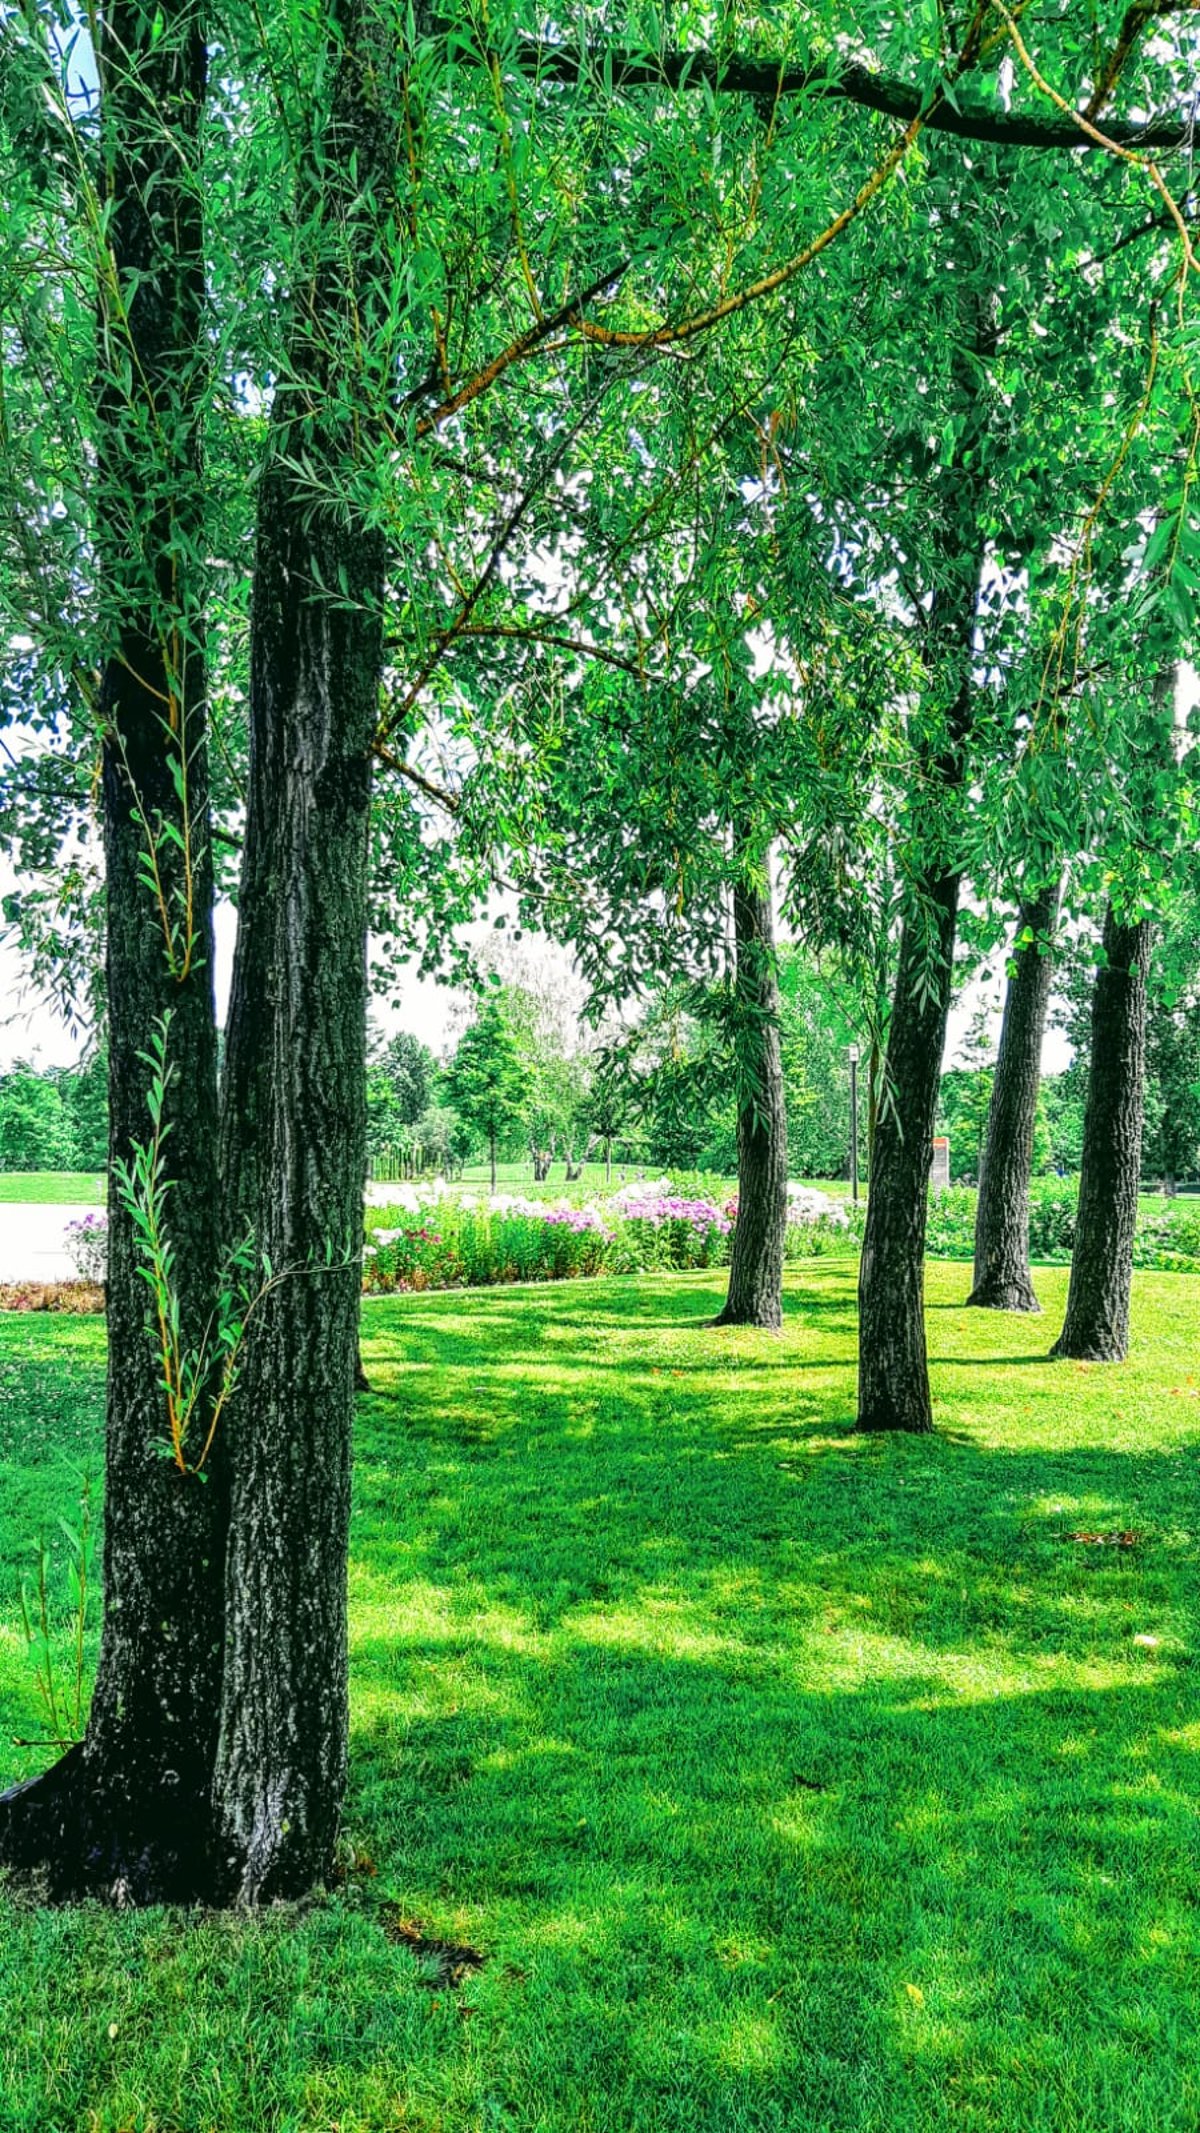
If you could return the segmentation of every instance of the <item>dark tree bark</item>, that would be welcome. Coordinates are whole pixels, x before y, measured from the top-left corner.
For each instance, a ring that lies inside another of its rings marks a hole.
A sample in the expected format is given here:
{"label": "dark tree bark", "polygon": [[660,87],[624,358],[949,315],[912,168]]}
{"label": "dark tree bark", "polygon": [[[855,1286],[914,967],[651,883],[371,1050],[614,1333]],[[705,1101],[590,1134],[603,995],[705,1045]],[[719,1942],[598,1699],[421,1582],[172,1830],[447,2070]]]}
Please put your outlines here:
{"label": "dark tree bark", "polygon": [[[1013,972],[1008,981],[998,1057],[990,1104],[976,1216],[974,1278],[967,1304],[1013,1311],[1039,1312],[1029,1270],[1029,1191],[1043,1039],[1054,962],[1049,944],[1058,918],[1059,888],[1056,883],[1021,905],[1017,922]],[[1026,931],[1034,937],[1021,946]]]}
{"label": "dark tree bark", "polygon": [[886,1053],[886,1088],[875,1126],[859,1287],[859,1430],[925,1432],[933,1428],[924,1325],[924,1261],[930,1157],[950,997],[959,890],[958,873],[947,872],[925,882],[923,907],[905,919]]}
{"label": "dark tree bark", "polygon": [[978,584],[985,562],[986,456],[981,448],[990,415],[987,360],[995,349],[994,271],[980,224],[964,216],[950,239],[961,326],[951,353],[951,381],[961,420],[956,456],[930,482],[933,578],[922,635],[928,676],[906,840],[914,856],[906,897],[879,1104],[874,1130],[859,1288],[858,1430],[924,1433],[933,1427],[923,1308],[925,1243],[931,1147],[950,999],[960,886],[961,814],[975,704],[972,672],[979,615]]}
{"label": "dark tree bark", "polygon": [[[360,437],[373,437],[388,342],[377,272],[391,267],[396,93],[389,53],[369,47],[359,0],[347,0],[327,18],[335,77],[329,125],[307,175],[322,255],[297,298],[289,358],[294,389],[277,397],[271,453],[260,491],[251,659],[248,812],[223,1114],[223,1143],[232,1222],[251,1231],[280,1281],[260,1310],[234,1415],[223,1710],[214,1789],[221,1890],[245,1903],[301,1893],[330,1875],[347,1765],[347,1574],[351,1434],[359,1304],[365,1133],[366,936],[371,752],[378,714],[385,552],[381,534],[360,518],[351,489]],[[330,492],[316,498],[291,464],[300,451]],[[364,391],[353,350],[380,366]]]}
{"label": "dark tree bark", "polygon": [[736,885],[733,894],[739,1057],[737,1129],[738,1145],[738,1214],[734,1234],[727,1299],[716,1325],[751,1325],[774,1330],[782,1325],[782,1284],[787,1216],[787,1125],[779,1030],[779,999],[775,962],[772,901],[769,885],[761,890],[743,881]]}
{"label": "dark tree bark", "polygon": [[1080,1360],[1121,1361],[1127,1355],[1133,1245],[1140,1175],[1147,1009],[1147,983],[1152,931],[1150,921],[1120,924],[1110,904],[1106,915],[1103,940],[1106,961],[1096,974],[1092,1003],[1091,1050],[1075,1243],[1064,1327],[1051,1354]]}
{"label": "dark tree bark", "polygon": [[[128,293],[128,331],[102,298],[100,348],[113,356],[98,378],[96,499],[99,555],[111,631],[101,688],[109,1033],[110,1159],[126,1161],[150,1137],[144,1052],[157,1020],[169,1015],[170,1130],[162,1155],[172,1183],[166,1205],[184,1347],[198,1347],[215,1294],[219,1240],[216,1156],[216,1051],[212,991],[212,880],[208,836],[203,618],[195,580],[203,535],[197,434],[205,387],[204,276],[198,152],[206,67],[203,9],[188,2],[117,0],[106,10],[99,58],[114,264]],[[49,1773],[0,1800],[0,1860],[43,1867],[56,1895],[95,1893],[137,1902],[192,1898],[207,1888],[209,1796],[219,1708],[225,1499],[219,1446],[201,1479],[161,1455],[169,1424],[132,1221],[115,1189],[110,1193],[103,1637],[86,1736]],[[186,765],[186,803],[176,778]]]}

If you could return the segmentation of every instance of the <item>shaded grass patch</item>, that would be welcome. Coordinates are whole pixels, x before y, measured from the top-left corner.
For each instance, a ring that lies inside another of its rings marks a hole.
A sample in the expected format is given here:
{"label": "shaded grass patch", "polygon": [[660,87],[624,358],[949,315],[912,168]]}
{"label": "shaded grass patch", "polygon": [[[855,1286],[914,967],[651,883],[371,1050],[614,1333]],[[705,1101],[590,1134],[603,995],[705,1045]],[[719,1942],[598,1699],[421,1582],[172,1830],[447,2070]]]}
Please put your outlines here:
{"label": "shaded grass patch", "polygon": [[[899,1441],[854,1436],[854,1267],[825,1261],[790,1275],[783,1335],[709,1329],[721,1274],[390,1299],[366,1305],[363,1342],[374,1393],[359,1404],[351,1580],[353,1755],[344,1886],[325,1904],[256,1921],[38,1911],[0,1900],[0,2129],[345,2133],[733,2129],[1188,2129],[1200,2119],[1195,1848],[1200,1697],[1194,1661],[1200,1282],[1173,1275],[1137,1277],[1133,1363],[1107,1371],[1044,1360],[1065,1299],[1065,1273],[1038,1274],[1044,1320],[963,1311],[964,1269],[929,1268],[937,1438]],[[32,1765],[6,1742],[30,1726],[34,1695],[11,1626],[26,1537],[67,1505],[62,1454],[99,1465],[102,1342],[94,1324],[27,1319],[0,1326],[0,1446],[5,1478],[0,1546],[0,1754],[8,1777]],[[1138,1535],[1136,1547],[1076,1545],[1077,1532]],[[487,1956],[452,1978],[434,1946]]]}

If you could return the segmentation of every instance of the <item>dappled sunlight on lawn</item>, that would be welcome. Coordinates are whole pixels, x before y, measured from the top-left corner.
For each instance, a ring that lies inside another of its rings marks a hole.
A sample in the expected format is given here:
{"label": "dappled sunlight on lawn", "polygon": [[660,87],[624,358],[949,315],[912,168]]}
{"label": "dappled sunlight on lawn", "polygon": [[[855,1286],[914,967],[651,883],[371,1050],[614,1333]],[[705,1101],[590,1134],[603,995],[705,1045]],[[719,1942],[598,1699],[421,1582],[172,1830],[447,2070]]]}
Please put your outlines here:
{"label": "dappled sunlight on lawn", "polygon": [[[1066,1277],[1040,1272],[1046,1316],[1012,1321],[962,1308],[966,1268],[931,1266],[929,1332],[939,1433],[917,1441],[855,1436],[854,1266],[821,1262],[790,1271],[783,1334],[712,1328],[719,1274],[384,1299],[366,1307],[363,1349],[374,1392],[359,1404],[350,1584],[352,1763],[347,1886],[323,1907],[250,1924],[63,1913],[49,1928],[13,1908],[0,1973],[24,2054],[50,2050],[80,2066],[78,2095],[109,2079],[86,2038],[154,2037],[185,2009],[202,2115],[175,2110],[170,2056],[149,2057],[161,2126],[261,2123],[373,2133],[489,2133],[492,2126],[570,2133],[1094,2133],[1099,2126],[1190,2133],[1200,2120],[1195,1834],[1200,1775],[1195,1675],[1198,1400],[1189,1396],[1200,1281],[1138,1276],[1135,1357],[1119,1370],[1077,1371],[1048,1361]],[[50,1522],[63,1490],[46,1443],[97,1447],[102,1408],[99,1343],[34,1327],[16,1373],[32,1420],[9,1494],[27,1522],[0,1565],[14,1597],[30,1519]],[[388,1923],[397,1917],[487,1958],[443,1990]],[[37,1721],[17,1645],[0,1638],[4,1738]],[[85,1977],[68,2006],[55,1979]]]}

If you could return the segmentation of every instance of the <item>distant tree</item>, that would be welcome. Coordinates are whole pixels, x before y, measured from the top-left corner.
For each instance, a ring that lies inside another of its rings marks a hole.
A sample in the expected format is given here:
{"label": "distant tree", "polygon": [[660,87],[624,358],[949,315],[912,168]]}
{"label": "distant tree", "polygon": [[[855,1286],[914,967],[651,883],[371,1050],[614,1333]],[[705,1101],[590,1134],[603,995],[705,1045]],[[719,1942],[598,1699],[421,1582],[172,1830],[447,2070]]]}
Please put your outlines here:
{"label": "distant tree", "polygon": [[54,1170],[69,1167],[72,1143],[71,1121],[55,1080],[21,1061],[0,1082],[0,1167],[7,1171]]}
{"label": "distant tree", "polygon": [[1200,1002],[1169,1007],[1154,1001],[1148,1019],[1147,1046],[1147,1119],[1142,1165],[1144,1175],[1161,1178],[1169,1188],[1178,1180],[1200,1176]]}
{"label": "distant tree", "polygon": [[59,1090],[69,1120],[70,1142],[69,1167],[79,1170],[103,1170],[108,1162],[108,1063],[106,1046],[101,1045],[92,1051],[82,1063],[59,1076]]}
{"label": "distant tree", "polygon": [[367,1084],[367,1149],[373,1158],[395,1148],[398,1141],[411,1146],[414,1129],[429,1105],[435,1073],[434,1059],[428,1048],[409,1032],[400,1032],[391,1039],[373,1046],[368,1059]]}
{"label": "distant tree", "polygon": [[498,1145],[511,1140],[524,1124],[526,1092],[519,1051],[501,1002],[489,998],[460,1040],[443,1082],[445,1098],[461,1120],[486,1142],[489,1149],[492,1191],[496,1190]]}
{"label": "distant tree", "polygon": [[870,1025],[865,1002],[859,1019],[851,1020],[855,1005],[844,984],[832,985],[810,955],[794,946],[781,950],[780,973],[782,1061],[787,1100],[789,1173],[794,1176],[838,1177],[847,1170],[850,1130],[849,1046]]}
{"label": "distant tree", "polygon": [[430,1103],[436,1064],[430,1049],[410,1032],[400,1031],[383,1045],[372,1065],[390,1083],[394,1096],[394,1110],[399,1123],[414,1126]]}

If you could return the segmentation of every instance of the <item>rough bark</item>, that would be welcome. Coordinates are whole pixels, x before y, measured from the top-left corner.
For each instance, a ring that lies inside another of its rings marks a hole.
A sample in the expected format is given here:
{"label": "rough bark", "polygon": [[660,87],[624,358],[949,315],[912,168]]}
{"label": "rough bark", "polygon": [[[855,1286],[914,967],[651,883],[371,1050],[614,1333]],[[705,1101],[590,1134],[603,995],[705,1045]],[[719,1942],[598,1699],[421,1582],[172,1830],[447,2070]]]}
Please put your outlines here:
{"label": "rough bark", "polygon": [[[156,1021],[169,1014],[170,1095],[163,1166],[173,1181],[166,1201],[184,1346],[197,1346],[214,1297],[217,1264],[216,1073],[206,772],[203,621],[193,569],[202,538],[197,429],[205,384],[203,252],[198,167],[206,66],[202,9],[118,0],[106,10],[100,60],[113,259],[128,294],[128,327],[101,307],[101,350],[115,359],[98,377],[96,506],[101,573],[111,627],[100,697],[109,1028],[110,1158],[126,1160],[149,1136],[145,1050]],[[161,1455],[168,1430],[164,1390],[148,1327],[148,1299],[131,1221],[116,1191],[110,1193],[103,1630],[98,1674],[84,1739],[50,1771],[0,1801],[0,1859],[43,1868],[56,1895],[101,1894],[136,1902],[191,1898],[207,1888],[209,1792],[219,1706],[225,1501],[219,1446],[203,1483]],[[187,764],[186,807],[172,771]],[[136,360],[122,380],[122,354],[131,341]],[[152,853],[159,887],[144,877]],[[169,833],[186,839],[186,860]]]}
{"label": "rough bark", "polygon": [[735,887],[733,900],[739,1040],[745,1051],[740,1062],[737,1120],[738,1156],[738,1214],[734,1235],[727,1300],[715,1323],[778,1329],[782,1323],[782,1284],[787,1215],[787,1125],[779,1030],[779,998],[775,966],[772,900],[769,886],[761,890],[743,881]]}
{"label": "rough bark", "polygon": [[[248,812],[222,1123],[231,1220],[251,1230],[279,1280],[258,1318],[234,1415],[223,1709],[214,1789],[221,1890],[244,1903],[301,1893],[330,1874],[347,1767],[347,1572],[351,1434],[359,1301],[365,1135],[366,941],[370,767],[382,656],[383,538],[359,517],[348,491],[361,430],[347,373],[356,328],[369,349],[378,320],[374,268],[382,253],[392,185],[392,119],[383,104],[388,55],[367,51],[360,7],[350,0],[328,22],[337,68],[329,127],[310,174],[323,254],[297,304],[289,360],[297,388],[277,401],[272,450],[260,492],[251,656]],[[298,448],[334,494],[319,500],[293,470]],[[382,387],[361,396],[364,425]]]}
{"label": "rough bark", "polygon": [[[1018,915],[1012,972],[1007,987],[999,1050],[991,1097],[976,1216],[974,1278],[967,1304],[1011,1311],[1039,1312],[1029,1270],[1029,1192],[1043,1037],[1054,964],[1049,944],[1057,920],[1059,889],[1057,883],[1022,904]],[[1027,945],[1020,945],[1027,931],[1034,937]]]}
{"label": "rough bark", "polygon": [[905,841],[911,858],[879,1105],[872,1141],[869,1190],[859,1284],[858,1429],[927,1433],[933,1427],[922,1300],[931,1146],[950,998],[959,895],[962,808],[975,706],[972,672],[979,615],[978,586],[986,561],[986,455],[982,447],[991,413],[988,360],[995,347],[994,265],[981,224],[963,217],[950,238],[960,327],[952,347],[949,385],[961,419],[955,460],[930,480],[930,589],[922,636],[929,684],[919,713],[919,737]]}
{"label": "rough bark", "polygon": [[950,997],[959,890],[959,875],[950,871],[925,882],[922,908],[905,919],[886,1052],[886,1091],[875,1125],[859,1286],[859,1401],[857,1427],[863,1431],[928,1432],[933,1426],[923,1313],[924,1261],[930,1155]]}
{"label": "rough bark", "polygon": [[1054,1356],[1093,1361],[1121,1361],[1127,1355],[1134,1229],[1136,1222],[1143,1120],[1148,971],[1152,929],[1149,921],[1121,924],[1109,906],[1102,935],[1106,961],[1096,974],[1092,1003],[1091,1050],[1075,1243],[1064,1327],[1051,1352]]}

